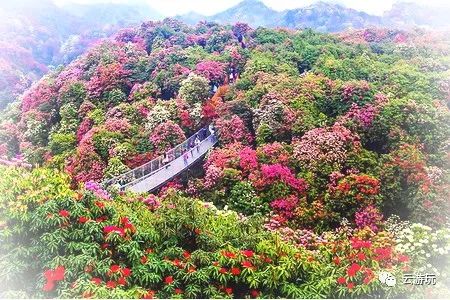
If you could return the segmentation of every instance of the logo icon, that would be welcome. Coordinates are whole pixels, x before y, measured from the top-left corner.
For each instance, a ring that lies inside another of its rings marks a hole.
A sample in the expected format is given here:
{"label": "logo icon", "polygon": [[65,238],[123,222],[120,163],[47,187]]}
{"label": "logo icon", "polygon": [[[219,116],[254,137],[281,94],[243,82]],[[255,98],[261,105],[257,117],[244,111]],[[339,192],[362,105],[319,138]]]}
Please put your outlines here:
{"label": "logo icon", "polygon": [[385,284],[390,287],[394,287],[396,284],[396,279],[391,273],[383,271],[379,273],[378,278],[381,283]]}

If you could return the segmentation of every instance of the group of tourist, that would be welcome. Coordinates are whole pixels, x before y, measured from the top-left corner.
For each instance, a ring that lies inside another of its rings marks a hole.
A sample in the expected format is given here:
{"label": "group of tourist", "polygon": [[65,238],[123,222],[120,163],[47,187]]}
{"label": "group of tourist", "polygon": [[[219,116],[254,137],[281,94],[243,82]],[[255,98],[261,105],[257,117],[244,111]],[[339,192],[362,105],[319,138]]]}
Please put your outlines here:
{"label": "group of tourist", "polygon": [[[206,127],[202,128],[198,133],[188,139],[187,147],[184,149],[183,156],[184,163],[187,167],[188,164],[189,154],[189,151],[192,158],[194,155],[194,148],[196,148],[197,152],[200,153],[200,145],[202,141],[206,139],[210,134],[214,140],[215,138],[215,130],[214,125],[210,124],[207,129]],[[169,167],[169,163],[175,159],[176,159],[176,154],[171,150],[165,153],[162,162],[164,166]]]}

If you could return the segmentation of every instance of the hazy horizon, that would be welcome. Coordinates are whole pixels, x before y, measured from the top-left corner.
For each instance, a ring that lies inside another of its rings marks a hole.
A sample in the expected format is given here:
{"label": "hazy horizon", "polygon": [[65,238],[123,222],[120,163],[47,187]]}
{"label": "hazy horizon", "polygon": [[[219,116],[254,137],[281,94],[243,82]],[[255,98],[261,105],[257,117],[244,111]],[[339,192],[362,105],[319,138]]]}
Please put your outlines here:
{"label": "hazy horizon", "polygon": [[[154,8],[157,12],[166,17],[178,15],[193,12],[209,16],[227,9],[244,0],[217,0],[213,2],[208,0],[193,0],[189,1],[181,0],[168,0],[164,1],[152,0],[136,0],[132,1],[122,0],[51,0],[58,5],[63,5],[72,3],[85,4],[108,3],[145,3]],[[448,1],[444,0],[415,0],[405,1],[387,0],[371,1],[349,0],[320,0],[323,2],[335,3],[374,15],[382,15],[385,11],[390,9],[395,2],[410,2],[430,6],[444,6],[448,5]],[[278,11],[303,7],[307,6],[320,1],[316,0],[260,0],[269,7]]]}

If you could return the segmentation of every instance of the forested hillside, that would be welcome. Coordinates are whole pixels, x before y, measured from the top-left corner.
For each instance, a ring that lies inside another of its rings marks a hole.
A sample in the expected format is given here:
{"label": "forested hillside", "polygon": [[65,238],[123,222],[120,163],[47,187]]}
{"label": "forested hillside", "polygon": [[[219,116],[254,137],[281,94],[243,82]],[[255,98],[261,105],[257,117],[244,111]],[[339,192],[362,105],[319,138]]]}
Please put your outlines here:
{"label": "forested hillside", "polygon": [[136,25],[147,19],[153,19],[161,17],[146,5],[130,4],[69,5],[61,7],[57,6],[50,0],[17,0],[15,1],[4,1],[0,7],[0,110],[18,98],[31,84],[38,80],[53,67],[68,64],[102,38],[106,38],[121,28],[132,24]]}
{"label": "forested hillside", "polygon": [[[125,29],[92,48],[67,66],[51,72],[23,94],[21,102],[5,111],[0,118],[0,155],[7,161],[17,156],[34,166],[30,169],[14,166],[0,167],[0,276],[4,280],[0,292],[3,297],[186,298],[313,298],[448,297],[450,293],[450,233],[449,226],[450,48],[448,37],[427,31],[363,30],[334,35],[305,30],[254,28],[242,23],[228,26],[205,22],[192,27],[170,18],[160,22],[146,22],[137,28]],[[102,188],[101,182],[134,168],[162,154],[208,124],[214,124],[219,143],[204,160],[154,194],[137,194]],[[400,276],[410,273],[429,273],[437,275],[436,286],[404,285]],[[394,287],[377,279],[386,270],[398,279]]]}

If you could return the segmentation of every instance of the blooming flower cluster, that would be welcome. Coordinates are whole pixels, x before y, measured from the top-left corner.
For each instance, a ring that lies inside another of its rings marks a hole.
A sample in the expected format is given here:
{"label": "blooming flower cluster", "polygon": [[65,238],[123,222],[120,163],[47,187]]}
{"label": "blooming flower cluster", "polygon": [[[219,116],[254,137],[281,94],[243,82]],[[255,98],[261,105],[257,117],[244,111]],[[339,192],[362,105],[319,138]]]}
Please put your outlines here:
{"label": "blooming flower cluster", "polygon": [[258,136],[262,141],[269,140],[279,140],[288,139],[293,124],[296,118],[295,112],[285,104],[286,100],[284,100],[282,96],[276,93],[268,93],[262,98],[260,107],[254,111],[253,127],[258,134]]}
{"label": "blooming flower cluster", "polygon": [[87,87],[89,92],[90,96],[94,98],[99,97],[106,91],[110,91],[115,88],[120,88],[126,84],[126,76],[130,74],[127,70],[123,69],[122,65],[118,63],[114,63],[107,65],[102,65],[98,66],[93,76],[90,80]]}
{"label": "blooming flower cluster", "polygon": [[56,286],[56,282],[64,280],[65,275],[65,271],[66,271],[64,266],[59,266],[54,269],[49,269],[44,272],[44,276],[46,280],[46,282],[42,289],[44,290],[42,291],[48,292],[53,291]]}
{"label": "blooming flower cluster", "polygon": [[414,261],[419,261],[425,258],[431,259],[429,264],[420,266],[419,272],[432,272],[438,276],[442,275],[443,277],[450,275],[446,273],[450,268],[449,260],[450,254],[450,232],[447,228],[436,230],[434,230],[428,226],[417,223],[413,223],[400,231],[395,232],[396,244],[396,250],[406,254]]}
{"label": "blooming flower cluster", "polygon": [[343,85],[342,90],[342,97],[344,101],[348,101],[360,103],[363,103],[371,100],[372,95],[373,97],[373,92],[370,87],[367,81],[354,81],[352,82],[348,82]]}
{"label": "blooming flower cluster", "polygon": [[341,166],[346,159],[349,151],[355,150],[359,148],[359,138],[345,127],[338,125],[327,128],[319,128],[313,129],[305,133],[298,141],[294,143],[294,155],[303,167],[307,168],[316,169],[323,163],[337,166]]}
{"label": "blooming flower cluster", "polygon": [[271,164],[275,164],[288,165],[290,158],[290,153],[286,149],[284,145],[278,142],[270,143],[260,146],[257,150],[258,156],[264,163]]}
{"label": "blooming flower cluster", "polygon": [[55,100],[55,90],[51,84],[44,81],[40,84],[36,85],[23,96],[22,105],[22,112],[25,113],[37,108],[43,104],[48,104]]}
{"label": "blooming flower cluster", "polygon": [[87,181],[84,186],[86,190],[90,191],[97,197],[104,200],[111,200],[111,197],[109,193],[105,190],[96,182],[92,181]]}
{"label": "blooming flower cluster", "polygon": [[282,216],[287,218],[288,219],[292,218],[294,215],[294,209],[296,208],[299,201],[297,197],[294,195],[287,196],[289,197],[273,200],[270,204],[272,208]]}
{"label": "blooming flower cluster", "polygon": [[112,225],[108,225],[103,228],[103,232],[105,236],[109,236],[110,234],[115,233],[119,235],[120,237],[124,237],[128,234],[133,234],[136,232],[136,228],[134,226],[129,220],[127,217],[122,217],[120,220],[120,225],[118,226]]}
{"label": "blooming flower cluster", "polygon": [[196,66],[195,72],[200,75],[208,79],[211,83],[215,84],[219,84],[224,81],[224,80],[226,76],[225,70],[225,66],[222,62],[203,60],[205,61],[200,61]]}
{"label": "blooming flower cluster", "polygon": [[289,168],[285,166],[278,164],[273,165],[262,165],[261,169],[262,173],[262,177],[267,181],[263,184],[270,184],[278,180],[279,180],[285,183],[289,186],[301,193],[305,191],[307,187],[305,180],[297,179]]}
{"label": "blooming flower cluster", "polygon": [[216,120],[215,124],[219,136],[219,140],[224,144],[228,144],[238,142],[245,144],[249,144],[254,140],[248,129],[245,125],[243,120],[237,115],[234,115],[230,118],[220,118]]}
{"label": "blooming flower cluster", "polygon": [[179,125],[169,120],[157,126],[153,131],[150,137],[150,140],[158,151],[162,153],[172,148],[178,144],[182,143],[186,138],[186,137],[183,131],[179,126]]}
{"label": "blooming flower cluster", "polygon": [[154,195],[150,195],[143,200],[143,202],[150,208],[148,209],[154,210],[158,208],[161,204],[157,197]]}
{"label": "blooming flower cluster", "polygon": [[374,232],[378,231],[380,222],[382,221],[382,216],[378,209],[372,205],[368,205],[370,206],[363,207],[355,213],[355,221],[356,225],[360,228],[363,228],[367,226]]}
{"label": "blooming flower cluster", "polygon": [[[105,283],[101,278],[97,277],[92,277],[91,282],[98,286],[102,285],[104,284],[108,289],[112,289],[117,287],[118,286],[124,287],[128,284],[127,279],[128,278],[132,275],[132,272],[130,268],[126,267],[122,267],[119,265],[115,264],[111,265],[107,273],[108,280]],[[88,274],[89,273],[92,272],[90,267],[86,270]]]}
{"label": "blooming flower cluster", "polygon": [[125,134],[127,134],[129,131],[131,127],[131,126],[128,120],[124,118],[122,119],[110,118],[105,122],[105,126],[107,130],[114,132],[119,132]]}
{"label": "blooming flower cluster", "polygon": [[339,120],[341,123],[345,123],[346,120],[351,120],[355,122],[359,126],[362,128],[369,128],[372,124],[373,121],[377,115],[379,110],[377,107],[371,104],[367,104],[361,107],[354,103],[352,103],[351,107],[347,113]]}
{"label": "blooming flower cluster", "polygon": [[239,153],[239,165],[242,170],[246,172],[250,172],[253,170],[257,169],[259,165],[258,160],[256,153],[257,152],[249,147],[244,147]]}

